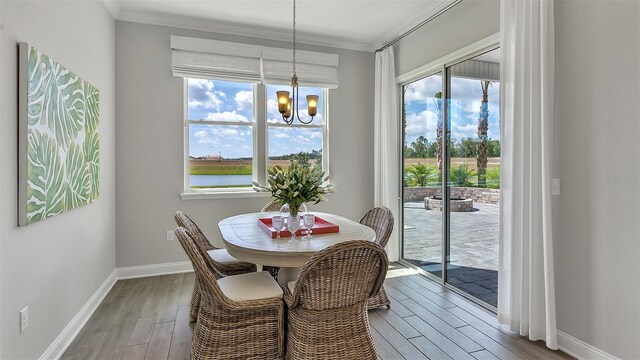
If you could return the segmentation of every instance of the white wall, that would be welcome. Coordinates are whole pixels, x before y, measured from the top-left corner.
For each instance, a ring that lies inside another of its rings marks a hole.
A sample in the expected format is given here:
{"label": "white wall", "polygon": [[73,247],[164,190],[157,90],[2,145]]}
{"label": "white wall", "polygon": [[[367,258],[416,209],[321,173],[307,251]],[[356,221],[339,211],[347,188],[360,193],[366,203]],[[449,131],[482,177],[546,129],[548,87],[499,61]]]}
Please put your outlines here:
{"label": "white wall", "polygon": [[[208,237],[218,245],[222,244],[216,224],[223,218],[242,213],[260,210],[269,198],[198,200],[182,201],[179,195],[183,188],[183,79],[171,76],[170,35],[188,36],[284,47],[291,47],[287,43],[116,21],[116,79],[117,123],[116,128],[117,190],[117,266],[122,267],[187,260],[177,240],[169,243],[165,239],[165,232],[176,228],[172,217],[176,210],[184,210],[200,224]],[[339,89],[330,91],[330,171],[337,190],[327,203],[312,207],[317,210],[333,212],[357,220],[369,208],[373,206],[373,117],[374,55],[370,53],[303,46],[301,48],[339,54]]]}
{"label": "white wall", "polygon": [[636,1],[588,1],[556,0],[556,117],[556,172],[562,182],[562,195],[555,199],[554,220],[557,309],[558,328],[619,358],[640,359],[640,74],[640,3]]}
{"label": "white wall", "polygon": [[[639,359],[640,355],[640,207],[640,32],[640,3],[636,1],[590,1],[556,0],[555,9],[556,41],[556,60],[555,173],[562,179],[562,195],[554,198],[554,222],[557,322],[559,330],[620,358]],[[465,1],[395,45],[397,74],[411,70],[499,31],[499,2],[490,1]]]}
{"label": "white wall", "polygon": [[[0,326],[0,359],[38,358],[115,268],[115,170],[114,21],[101,2],[2,1],[1,73],[0,93],[0,210],[0,237],[3,241],[0,256],[0,312],[2,319]],[[101,195],[95,203],[25,227],[17,228],[17,45],[19,41],[29,42],[94,85],[101,91],[100,107]],[[30,307],[30,326],[23,334],[19,333],[18,313],[25,305]]]}

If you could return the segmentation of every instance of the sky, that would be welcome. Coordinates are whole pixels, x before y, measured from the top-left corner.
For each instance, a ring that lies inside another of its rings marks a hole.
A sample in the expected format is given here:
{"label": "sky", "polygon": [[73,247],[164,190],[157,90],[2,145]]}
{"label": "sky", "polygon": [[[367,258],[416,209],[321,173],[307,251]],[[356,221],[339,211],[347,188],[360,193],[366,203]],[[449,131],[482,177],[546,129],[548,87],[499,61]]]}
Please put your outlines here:
{"label": "sky", "polygon": [[[436,137],[437,113],[434,101],[434,95],[442,90],[442,75],[433,75],[408,84],[405,90],[406,119],[407,121],[406,138],[408,146],[420,136],[424,136],[432,143]],[[450,126],[452,138],[459,139],[470,137],[477,138],[477,124],[482,96],[482,90],[479,80],[456,77],[451,78],[451,122]],[[499,110],[499,83],[495,82],[488,90],[489,104],[489,125],[488,136],[492,139],[500,139]]]}
{"label": "sky", "polygon": [[[191,156],[217,155],[221,153],[224,158],[247,158],[253,156],[253,132],[251,124],[255,121],[253,114],[253,84],[236,83],[220,81],[188,79],[188,103],[187,116],[189,120],[203,120],[244,122],[248,125],[221,125],[191,124],[189,132],[189,150]],[[322,130],[318,128],[303,128],[270,126],[268,130],[268,138],[269,156],[275,156],[322,149]],[[322,124],[322,114],[323,92],[321,88],[300,88],[299,114],[304,121],[308,120],[306,95],[314,94],[319,96],[318,114],[314,117],[313,124]],[[267,123],[272,124],[284,124],[277,109],[276,90],[290,90],[290,86],[267,86]]]}
{"label": "sky", "polygon": [[[253,122],[253,84],[189,79],[188,86],[188,119],[193,120],[209,120],[245,122],[249,125]],[[227,126],[196,124],[190,126],[190,156],[218,155],[220,152],[224,158],[248,158],[253,156],[253,131],[251,126],[231,125]],[[407,85],[405,96],[407,108],[407,146],[420,136],[424,136],[431,142],[435,141],[437,115],[433,97],[437,91],[441,91],[442,79],[441,75],[433,75]],[[477,137],[477,122],[482,94],[479,80],[453,77],[452,82],[451,129],[453,138]],[[269,157],[322,149],[322,130],[318,128],[303,128],[270,126],[268,132]],[[499,83],[494,83],[489,89],[489,129],[488,136],[492,139],[499,139]],[[267,97],[267,123],[272,124],[284,124],[277,110],[276,90],[290,90],[290,86],[274,86],[270,85],[266,87]],[[314,119],[313,124],[322,124],[322,102],[323,93],[322,89],[300,87],[300,117],[308,120],[306,94],[320,95],[318,113]]]}

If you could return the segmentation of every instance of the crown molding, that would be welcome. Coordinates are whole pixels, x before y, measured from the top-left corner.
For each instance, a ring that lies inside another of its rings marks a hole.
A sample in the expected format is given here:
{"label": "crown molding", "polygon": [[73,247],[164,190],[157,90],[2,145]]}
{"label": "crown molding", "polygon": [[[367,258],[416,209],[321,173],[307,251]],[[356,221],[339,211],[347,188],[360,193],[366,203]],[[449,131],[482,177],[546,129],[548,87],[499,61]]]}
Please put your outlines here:
{"label": "crown molding", "polygon": [[421,23],[422,22],[440,11],[456,1],[457,0],[439,0],[429,4],[402,23],[395,27],[384,36],[374,43],[374,48],[376,49],[382,47]]}
{"label": "crown molding", "polygon": [[119,3],[117,1],[111,0],[103,0],[104,5],[106,6],[108,10],[111,14],[114,19],[118,19],[118,17],[121,11],[121,7]]}
{"label": "crown molding", "polygon": [[[271,40],[291,42],[291,31],[251,25],[247,25],[215,20],[164,14],[135,12],[118,9],[117,20],[138,23],[164,26],[219,33],[224,34],[244,36]],[[301,32],[297,32],[296,35],[298,42],[311,45],[328,47],[368,52],[373,52],[375,48],[374,44],[356,41],[351,39],[345,39]],[[110,0],[102,0],[106,3]]]}

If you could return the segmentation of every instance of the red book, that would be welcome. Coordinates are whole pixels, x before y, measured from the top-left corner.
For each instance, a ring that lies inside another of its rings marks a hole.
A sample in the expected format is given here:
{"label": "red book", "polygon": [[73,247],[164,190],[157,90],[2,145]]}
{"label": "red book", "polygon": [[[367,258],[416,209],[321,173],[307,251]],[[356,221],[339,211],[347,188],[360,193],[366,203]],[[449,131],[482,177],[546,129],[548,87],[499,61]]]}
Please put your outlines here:
{"label": "red book", "polygon": [[[315,219],[315,223],[312,229],[312,235],[332,233],[339,233],[339,226],[316,216]],[[268,235],[274,240],[277,236],[277,232],[272,226],[272,218],[262,218],[257,221],[258,226]],[[280,233],[281,238],[291,237],[291,233],[285,227]],[[302,225],[298,231],[297,229],[296,235],[301,236],[306,234],[306,229]]]}

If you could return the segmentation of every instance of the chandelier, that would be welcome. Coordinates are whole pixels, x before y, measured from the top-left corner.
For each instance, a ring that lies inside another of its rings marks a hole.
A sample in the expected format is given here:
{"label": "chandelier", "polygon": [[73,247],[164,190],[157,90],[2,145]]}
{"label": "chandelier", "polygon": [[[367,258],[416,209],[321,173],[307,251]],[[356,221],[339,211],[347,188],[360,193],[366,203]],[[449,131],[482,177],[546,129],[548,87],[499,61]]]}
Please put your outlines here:
{"label": "chandelier", "polygon": [[[298,109],[299,95],[298,79],[296,72],[296,0],[293,0],[293,75],[291,79],[291,90],[292,98],[289,97],[289,91],[282,90],[276,92],[278,101],[278,110],[282,116],[284,122],[290,125],[293,123],[295,117],[302,124],[308,124],[312,122],[314,117],[317,113],[318,99],[318,95],[306,95],[308,109],[308,113],[311,119],[305,122],[300,118]],[[292,111],[295,104],[295,116]]]}

